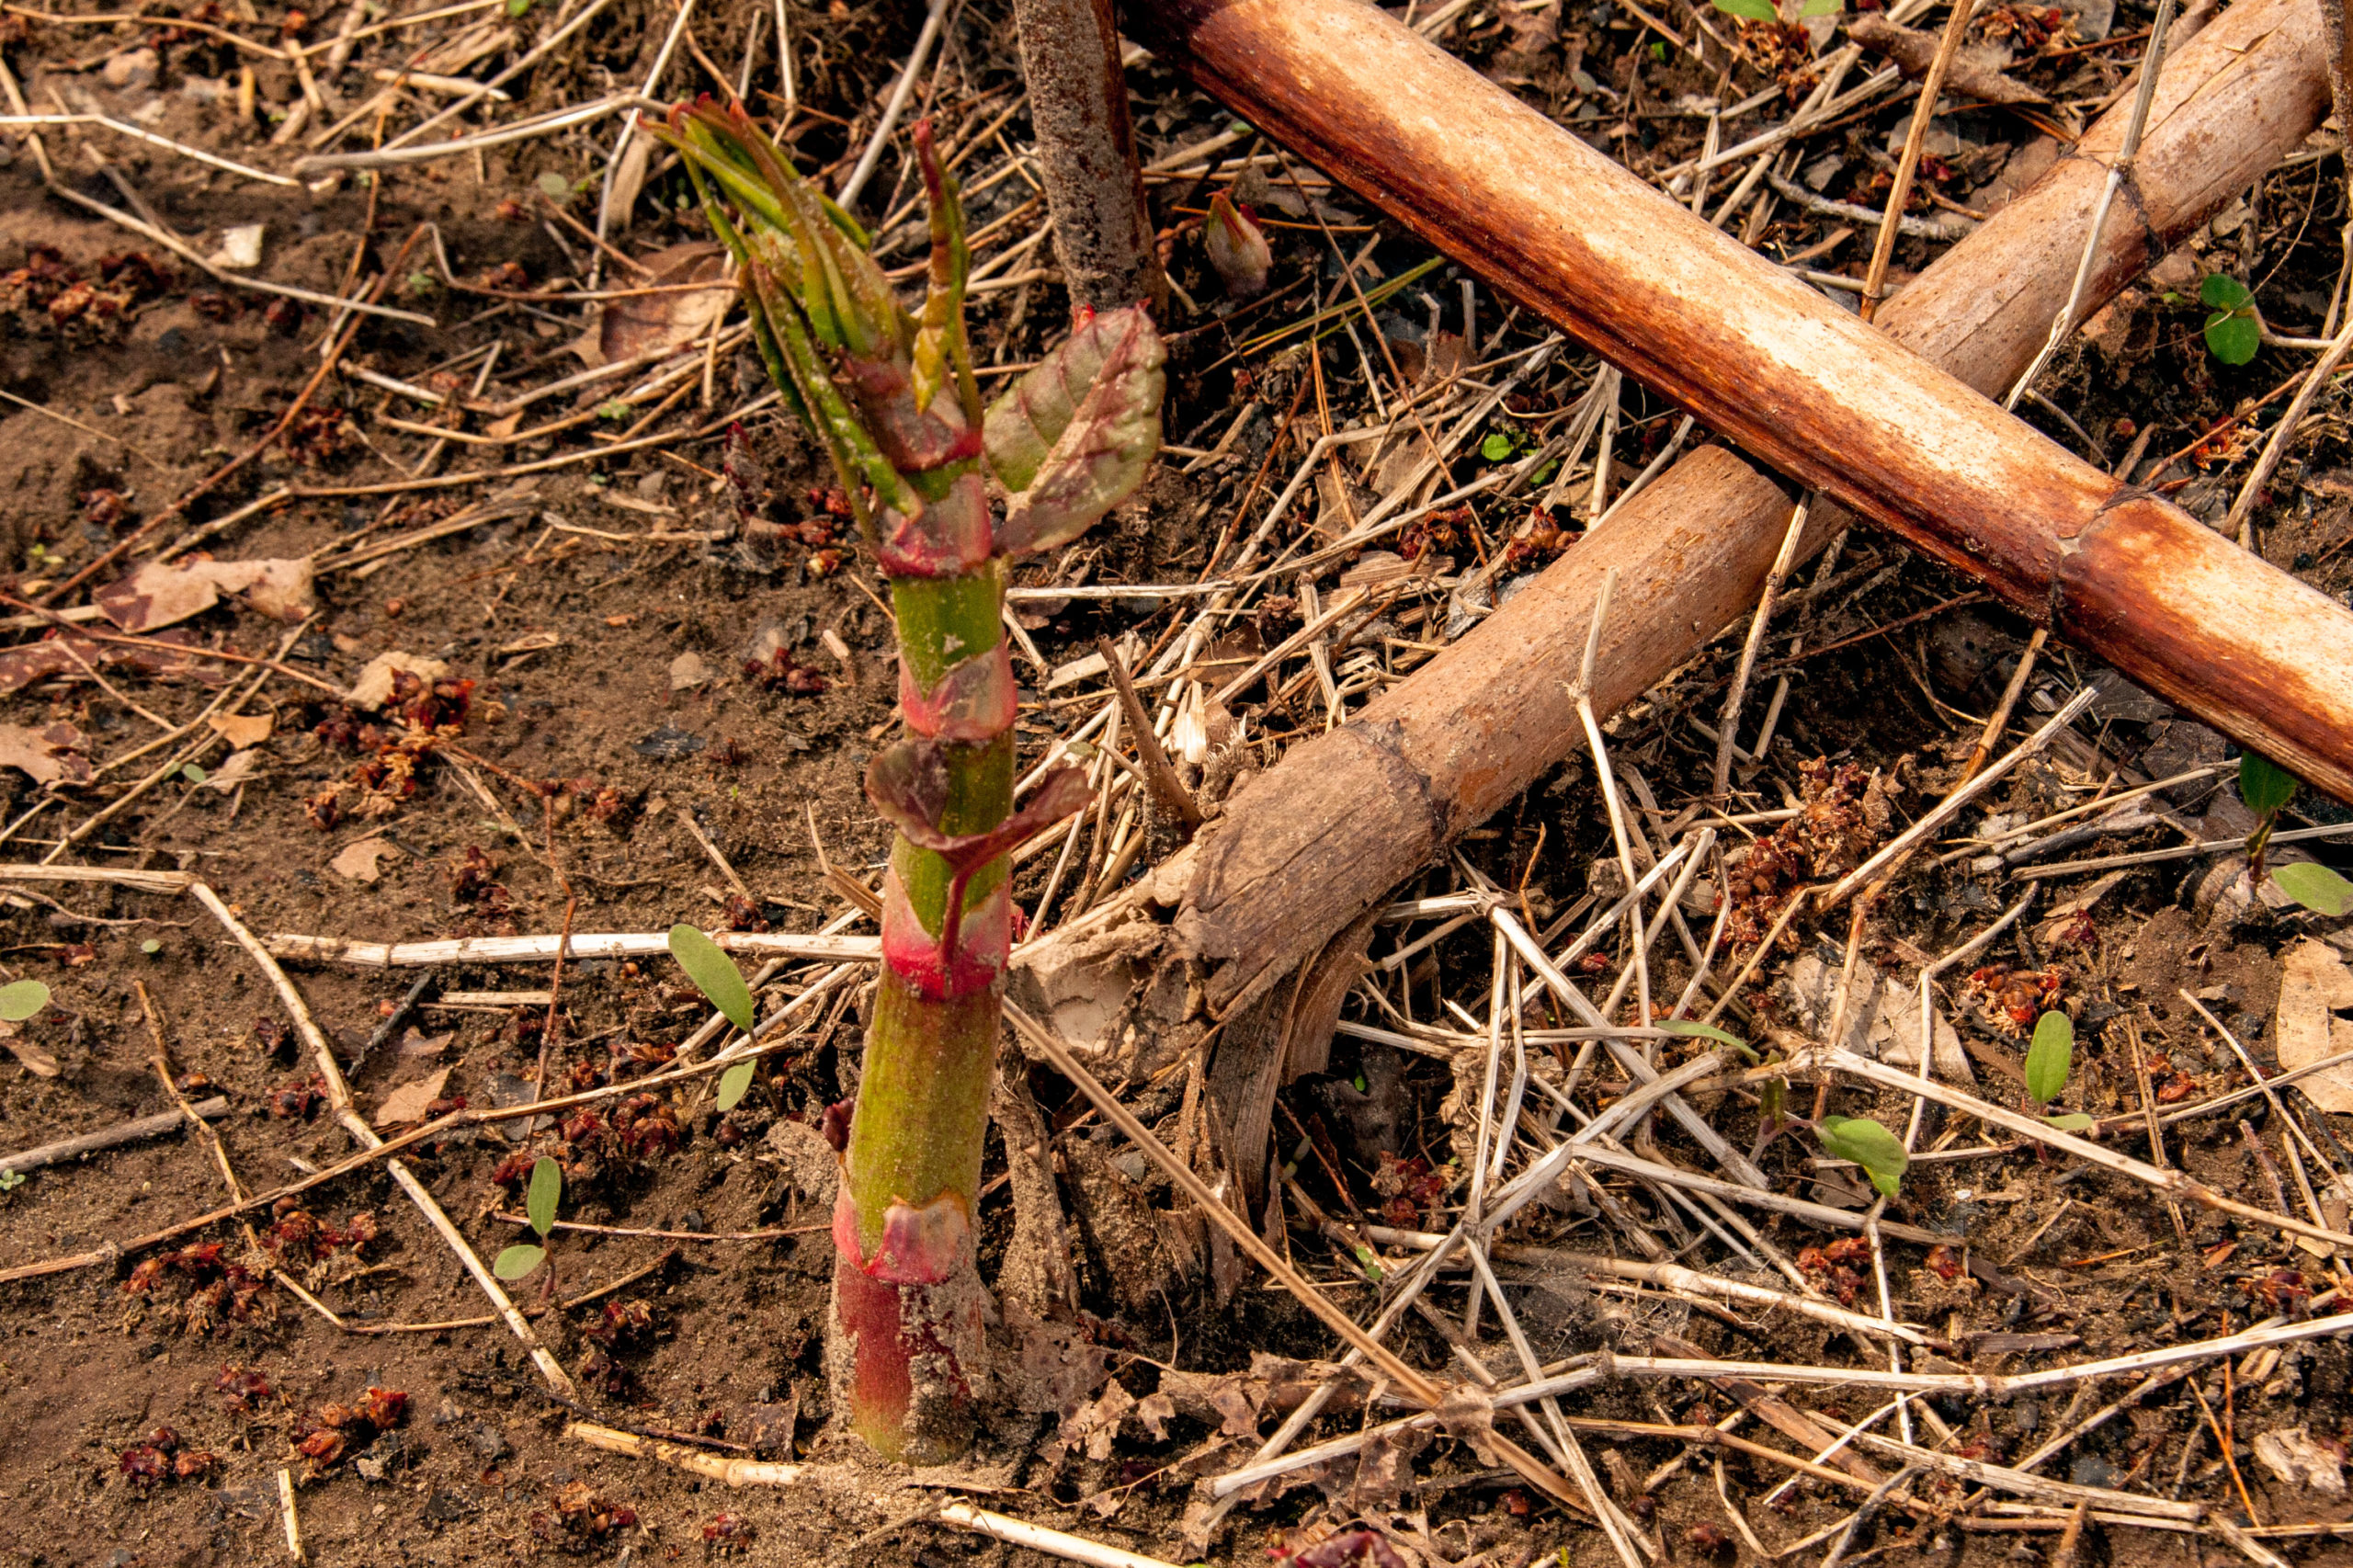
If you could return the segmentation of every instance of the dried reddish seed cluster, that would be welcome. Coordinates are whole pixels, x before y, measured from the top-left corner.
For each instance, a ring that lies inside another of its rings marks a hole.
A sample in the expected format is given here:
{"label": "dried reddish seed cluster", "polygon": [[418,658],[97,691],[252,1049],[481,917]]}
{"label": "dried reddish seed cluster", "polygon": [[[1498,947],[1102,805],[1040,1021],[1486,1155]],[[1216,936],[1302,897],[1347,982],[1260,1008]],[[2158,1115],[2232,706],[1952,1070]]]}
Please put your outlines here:
{"label": "dried reddish seed cluster", "polygon": [[166,1482],[197,1478],[210,1471],[216,1460],[209,1451],[183,1449],[177,1433],[169,1426],[159,1426],[143,1441],[123,1449],[119,1456],[119,1469],[132,1487],[142,1492]]}
{"label": "dried reddish seed cluster", "polygon": [[404,1421],[410,1398],[406,1392],[370,1386],[355,1406],[329,1401],[302,1420],[292,1446],[292,1456],[301,1460],[306,1479],[316,1479],[356,1449],[372,1441],[377,1435],[395,1428]]}
{"label": "dried reddish seed cluster", "polygon": [[138,251],[102,257],[97,264],[97,279],[87,278],[53,246],[36,244],[28,247],[26,266],[0,275],[0,309],[38,322],[44,316],[50,328],[75,336],[112,334],[136,304],[167,291],[176,283],[175,276]]}

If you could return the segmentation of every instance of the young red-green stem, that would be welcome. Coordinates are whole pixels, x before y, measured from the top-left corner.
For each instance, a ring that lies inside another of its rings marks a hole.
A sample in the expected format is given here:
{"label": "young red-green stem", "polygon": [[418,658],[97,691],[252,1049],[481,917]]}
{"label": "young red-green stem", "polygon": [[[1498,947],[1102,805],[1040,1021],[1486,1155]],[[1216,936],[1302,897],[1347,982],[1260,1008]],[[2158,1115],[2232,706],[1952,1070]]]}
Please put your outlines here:
{"label": "young red-green stem", "polygon": [[876,756],[866,776],[869,799],[898,832],[886,881],[880,977],[832,1231],[837,1248],[830,1360],[837,1399],[852,1427],[887,1458],[927,1463],[961,1451],[986,1381],[983,1290],[975,1270],[973,1217],[1012,920],[1008,850],[1085,804],[1087,790],[1076,767],[1050,774],[1017,812],[1013,809],[1015,683],[1002,632],[1003,588],[1011,558],[1065,543],[1133,492],[1158,447],[1163,349],[1147,315],[1134,308],[1083,317],[1070,338],[986,410],[979,401],[961,312],[969,261],[956,187],[937,164],[926,126],[916,129],[934,239],[928,289],[919,314],[899,305],[852,221],[800,179],[747,116],[704,102],[676,108],[659,134],[680,152],[713,228],[738,258],[756,346],[783,398],[825,447],[891,587],[900,639],[900,709],[907,734]]}

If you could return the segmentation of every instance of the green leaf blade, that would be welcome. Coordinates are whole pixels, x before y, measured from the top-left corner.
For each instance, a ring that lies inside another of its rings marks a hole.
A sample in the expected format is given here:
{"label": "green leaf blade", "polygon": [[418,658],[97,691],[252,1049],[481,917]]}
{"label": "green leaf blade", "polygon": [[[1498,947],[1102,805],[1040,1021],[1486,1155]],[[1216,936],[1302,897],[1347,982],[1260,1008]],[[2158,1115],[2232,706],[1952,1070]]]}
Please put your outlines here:
{"label": "green leaf blade", "polygon": [[2239,773],[2239,787],[2243,801],[2257,816],[2268,816],[2284,808],[2294,798],[2300,782],[2293,775],[2254,751],[2242,752]]}
{"label": "green leaf blade", "polygon": [[2086,1113],[2077,1112],[2046,1117],[2045,1121],[2055,1130],[2071,1132],[2089,1131],[2097,1126],[2097,1118]]}
{"label": "green leaf blade", "polygon": [[2279,865],[2271,870],[2271,880],[2295,903],[2322,915],[2333,917],[2344,915],[2353,905],[2353,882],[2331,869],[2309,861]]}
{"label": "green leaf blade", "polygon": [[2200,287],[2200,301],[2211,309],[2224,311],[2237,311],[2252,303],[2253,294],[2243,282],[2226,274],[2213,273],[2202,278]]}
{"label": "green leaf blade", "polygon": [[1898,1195],[1901,1178],[1910,1160],[1900,1140],[1874,1119],[1824,1116],[1818,1124],[1818,1134],[1824,1150],[1835,1157],[1848,1160],[1861,1167],[1882,1196],[1892,1199]]}
{"label": "green leaf blade", "polygon": [[1744,19],[1770,22],[1778,20],[1778,12],[1771,0],[1711,0],[1716,8],[1731,16]]}
{"label": "green leaf blade", "polygon": [[745,1060],[728,1069],[721,1077],[715,1097],[716,1108],[722,1113],[730,1111],[742,1102],[752,1085],[755,1072],[755,1062]]}
{"label": "green leaf blade", "polygon": [[530,1176],[527,1197],[526,1213],[533,1229],[544,1239],[554,1226],[563,1187],[563,1171],[561,1163],[552,1157],[543,1156],[535,1163]]}
{"label": "green leaf blade", "polygon": [[2063,1012],[2048,1011],[2038,1021],[2024,1067],[2028,1093],[2038,1106],[2052,1102],[2063,1089],[2071,1068],[2074,1040],[2072,1022]]}
{"label": "green leaf blade", "polygon": [[755,1028],[756,1018],[751,994],[733,961],[704,932],[683,922],[673,926],[667,938],[671,954],[707,999],[739,1030],[748,1033]]}
{"label": "green leaf blade", "polygon": [[50,1005],[51,997],[49,987],[41,982],[28,980],[0,986],[0,1021],[14,1023],[29,1019]]}
{"label": "green leaf blade", "polygon": [[2216,358],[2228,365],[2244,366],[2255,358],[2261,348],[2261,327],[2252,316],[2236,312],[2217,312],[2205,325],[2204,335],[2210,350]]}
{"label": "green leaf blade", "polygon": [[493,1272],[497,1278],[510,1282],[521,1279],[535,1271],[545,1261],[546,1252],[542,1246],[521,1243],[504,1249],[493,1262]]}

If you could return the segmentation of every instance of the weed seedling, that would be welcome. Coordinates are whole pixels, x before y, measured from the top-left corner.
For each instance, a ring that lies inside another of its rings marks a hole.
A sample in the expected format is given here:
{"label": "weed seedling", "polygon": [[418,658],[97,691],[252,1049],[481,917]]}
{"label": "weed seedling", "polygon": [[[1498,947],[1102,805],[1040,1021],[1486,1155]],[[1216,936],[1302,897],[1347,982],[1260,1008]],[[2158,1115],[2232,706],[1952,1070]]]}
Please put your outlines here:
{"label": "weed seedling", "polygon": [[[2259,886],[2265,875],[2265,855],[2281,811],[2291,801],[2300,785],[2294,776],[2250,750],[2241,755],[2239,787],[2243,801],[2258,820],[2246,843],[2251,882]],[[2353,883],[2332,869],[2313,863],[2301,862],[2282,866],[2271,873],[2271,881],[2298,904],[2330,917],[2341,916],[2353,907]]]}
{"label": "weed seedling", "polygon": [[2024,1070],[2027,1092],[2034,1111],[2061,1131],[2082,1131],[2096,1126],[2096,1119],[2085,1113],[2047,1114],[2046,1108],[2063,1093],[2070,1074],[2074,1045],[2073,1024],[2065,1014],[2054,1010],[2044,1012],[2038,1021],[2025,1062]]}
{"label": "weed seedling", "polygon": [[[536,1244],[525,1243],[507,1246],[494,1261],[493,1271],[501,1280],[513,1281],[527,1278],[549,1260],[551,1234],[554,1226],[563,1187],[563,1166],[554,1157],[541,1156],[533,1166],[527,1193],[526,1214],[530,1226],[540,1238]],[[551,1267],[547,1281],[548,1290],[552,1291],[553,1271]]]}
{"label": "weed seedling", "polygon": [[[742,1033],[750,1037],[756,1025],[755,1002],[736,965],[707,935],[692,926],[681,923],[671,929],[667,941],[672,955],[703,995]],[[728,1068],[721,1077],[715,1096],[716,1107],[723,1115],[742,1101],[753,1083],[756,1062],[747,1059]]]}
{"label": "weed seedling", "polygon": [[2251,363],[2261,347],[2263,326],[2252,293],[2244,283],[2224,274],[2210,274],[2200,281],[2200,301],[2211,312],[2203,328],[2205,340],[2213,358],[2234,367]]}

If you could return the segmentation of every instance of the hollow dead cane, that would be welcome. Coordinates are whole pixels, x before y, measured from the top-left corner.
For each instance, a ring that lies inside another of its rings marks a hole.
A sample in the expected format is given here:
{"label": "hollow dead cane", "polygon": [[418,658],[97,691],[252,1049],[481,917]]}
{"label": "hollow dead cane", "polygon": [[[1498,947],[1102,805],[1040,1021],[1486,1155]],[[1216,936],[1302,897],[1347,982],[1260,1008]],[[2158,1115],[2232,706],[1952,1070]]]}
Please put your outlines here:
{"label": "hollow dead cane", "polygon": [[1148,316],[1137,307],[1083,317],[1070,338],[984,412],[978,396],[961,314],[969,256],[955,185],[939,167],[926,126],[915,138],[931,212],[930,282],[919,315],[899,306],[853,220],[797,176],[749,118],[707,101],[676,109],[659,134],[680,153],[714,230],[738,259],[755,338],[772,381],[827,453],[891,586],[900,641],[900,708],[909,734],[877,756],[866,776],[870,801],[898,830],[886,882],[880,978],[834,1223],[837,1256],[829,1363],[852,1426],[887,1458],[930,1461],[961,1449],[986,1373],[972,1221],[1011,925],[1008,849],[1083,805],[1088,793],[1077,767],[1050,774],[1018,812],[1013,809],[1015,684],[1002,633],[1002,601],[1008,561],[1067,542],[1133,492],[1159,445],[1164,351]]}

